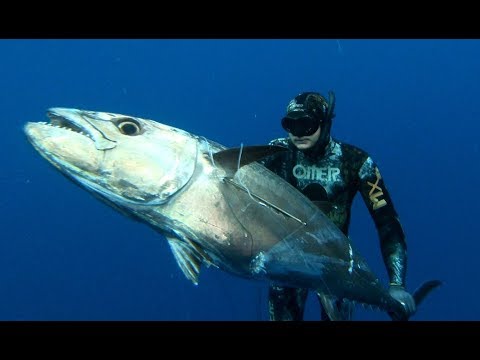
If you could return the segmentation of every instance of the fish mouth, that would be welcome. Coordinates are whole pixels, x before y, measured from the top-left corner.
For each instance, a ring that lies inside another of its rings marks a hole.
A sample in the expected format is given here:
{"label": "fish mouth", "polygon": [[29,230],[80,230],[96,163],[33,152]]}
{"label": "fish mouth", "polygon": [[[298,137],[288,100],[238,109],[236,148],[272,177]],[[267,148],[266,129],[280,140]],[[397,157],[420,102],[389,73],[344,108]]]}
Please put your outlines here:
{"label": "fish mouth", "polygon": [[96,183],[104,154],[103,150],[114,148],[116,143],[106,138],[98,125],[95,127],[95,118],[88,118],[88,114],[76,109],[50,108],[47,112],[48,122],[28,122],[24,127],[24,131],[29,141],[38,153],[56,168],[73,181],[82,184],[88,188],[94,188],[90,183]]}
{"label": "fish mouth", "polygon": [[106,137],[95,117],[89,117],[89,114],[77,109],[59,108],[50,108],[47,112],[48,122],[28,122],[24,127],[24,131],[29,141],[35,149],[46,159],[56,167],[62,171],[79,176],[84,176],[88,173],[95,173],[99,166],[99,162],[103,155],[103,151],[115,148],[117,144],[114,140],[111,140]]}
{"label": "fish mouth", "polygon": [[51,126],[62,129],[71,131],[82,135],[87,137],[94,142],[95,141],[90,124],[86,122],[76,121],[75,122],[75,118],[69,117],[57,110],[55,108],[47,110],[47,117],[49,118],[49,122],[42,122],[43,125]]}
{"label": "fish mouth", "polygon": [[89,115],[89,113],[77,109],[61,108],[50,108],[47,112],[48,122],[28,123],[25,128],[27,135],[32,141],[36,138],[43,138],[48,137],[48,134],[59,134],[65,131],[69,131],[90,140],[94,143],[96,149],[101,151],[115,148],[118,143],[114,140],[109,138],[106,134],[96,123],[99,119]]}

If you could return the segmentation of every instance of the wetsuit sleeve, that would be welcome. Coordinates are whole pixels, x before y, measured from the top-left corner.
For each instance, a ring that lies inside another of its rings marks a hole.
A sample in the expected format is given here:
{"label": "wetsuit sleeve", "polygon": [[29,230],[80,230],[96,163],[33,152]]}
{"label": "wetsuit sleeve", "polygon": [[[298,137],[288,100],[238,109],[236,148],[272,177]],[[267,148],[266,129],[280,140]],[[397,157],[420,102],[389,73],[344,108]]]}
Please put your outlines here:
{"label": "wetsuit sleeve", "polygon": [[[275,157],[273,156],[267,156],[257,161],[269,169],[273,171],[274,169]],[[273,140],[269,142],[268,145],[275,145],[274,142],[276,140]]]}
{"label": "wetsuit sleeve", "polygon": [[[260,163],[270,170],[274,172],[278,175],[286,175],[282,172],[284,165],[284,158],[280,156],[276,155],[271,155],[273,156],[268,156],[263,158],[258,161]],[[288,147],[287,144],[286,139],[282,138],[278,138],[280,139],[274,139],[269,142],[268,145],[272,145],[279,146]]]}
{"label": "wetsuit sleeve", "polygon": [[399,285],[404,287],[405,283],[407,263],[407,249],[404,232],[387,189],[378,168],[369,156],[362,166],[359,172],[360,186],[360,192],[365,203],[374,221],[379,236],[381,251],[390,281],[390,285]]}

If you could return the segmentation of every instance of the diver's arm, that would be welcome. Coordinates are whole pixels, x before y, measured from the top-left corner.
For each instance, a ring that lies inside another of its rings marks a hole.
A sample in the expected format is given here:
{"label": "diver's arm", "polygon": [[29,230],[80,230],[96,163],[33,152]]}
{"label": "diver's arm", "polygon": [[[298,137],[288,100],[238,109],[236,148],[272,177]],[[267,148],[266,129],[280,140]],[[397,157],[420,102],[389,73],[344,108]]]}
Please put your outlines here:
{"label": "diver's arm", "polygon": [[[257,161],[260,163],[270,170],[276,173],[279,175],[283,166],[283,158],[278,154],[274,154],[276,155],[267,156]],[[288,146],[288,142],[287,138],[278,138],[271,140],[267,145],[280,146],[287,148]]]}
{"label": "diver's arm", "polygon": [[[390,285],[395,285],[405,287],[406,272],[407,266],[407,247],[403,230],[402,229],[397,216],[392,219],[386,219],[387,223],[376,228],[379,234],[381,250],[383,258],[387,271],[389,277]],[[379,224],[383,220],[378,220]]]}
{"label": "diver's arm", "polygon": [[360,191],[363,198],[374,221],[379,236],[381,251],[391,285],[405,286],[407,263],[407,247],[405,239],[405,235],[391,199],[378,168],[369,157],[363,165],[360,171]]}
{"label": "diver's arm", "polygon": [[405,310],[405,314],[401,314],[407,319],[416,311],[416,305],[414,299],[405,289],[405,284],[407,265],[407,247],[405,239],[405,235],[394,207],[391,199],[378,168],[368,156],[359,173],[360,181],[360,191],[372,217],[379,235],[381,251],[388,275],[390,284],[389,291],[390,295],[402,304]]}

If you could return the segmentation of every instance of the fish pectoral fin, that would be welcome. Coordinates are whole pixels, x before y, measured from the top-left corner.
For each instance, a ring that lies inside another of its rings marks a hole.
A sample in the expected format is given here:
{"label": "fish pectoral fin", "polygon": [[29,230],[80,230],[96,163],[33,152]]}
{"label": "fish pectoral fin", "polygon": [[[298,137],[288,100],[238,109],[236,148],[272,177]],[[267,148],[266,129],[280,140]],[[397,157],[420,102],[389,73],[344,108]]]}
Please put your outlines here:
{"label": "fish pectoral fin", "polygon": [[186,277],[196,285],[198,285],[198,279],[200,272],[200,267],[203,262],[210,263],[210,260],[203,251],[202,251],[189,240],[181,239],[171,236],[166,236],[167,239],[174,256],[180,268]]}
{"label": "fish pectoral fin", "polygon": [[287,151],[287,148],[281,146],[267,145],[260,145],[258,146],[248,146],[237,148],[232,148],[220,151],[214,154],[213,157],[215,164],[225,170],[227,177],[233,177],[238,169],[243,166],[262,159],[262,158],[273,155],[279,152]]}
{"label": "fish pectoral fin", "polygon": [[347,321],[352,320],[353,311],[354,303],[346,300],[347,299],[340,300],[334,296],[323,294],[325,293],[316,292],[322,305],[330,320],[333,321]]}
{"label": "fish pectoral fin", "polygon": [[198,285],[198,279],[200,272],[200,268],[203,263],[209,266],[212,265],[216,266],[210,256],[197,244],[181,234],[176,233],[177,236],[165,235],[167,239],[173,254],[180,268],[186,277],[196,285]]}

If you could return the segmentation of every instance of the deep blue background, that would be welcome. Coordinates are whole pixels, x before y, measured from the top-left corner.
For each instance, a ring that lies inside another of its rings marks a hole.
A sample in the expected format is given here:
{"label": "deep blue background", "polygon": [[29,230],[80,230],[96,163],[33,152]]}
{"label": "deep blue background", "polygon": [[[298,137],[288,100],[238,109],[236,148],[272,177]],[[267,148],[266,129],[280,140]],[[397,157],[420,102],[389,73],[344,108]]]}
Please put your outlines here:
{"label": "deep blue background", "polygon": [[[181,273],[165,240],[144,225],[128,220],[68,181],[37,154],[24,137],[22,126],[28,121],[46,121],[45,110],[50,107],[71,107],[119,113],[154,119],[206,137],[229,146],[264,143],[283,134],[279,121],[289,100],[301,91],[335,91],[338,98],[332,136],[367,150],[379,166],[406,232],[409,249],[408,286],[411,291],[423,281],[436,277],[446,283],[426,300],[413,319],[420,320],[479,320],[478,294],[479,260],[479,152],[480,40],[213,40],[0,40],[0,93],[2,116],[1,167],[0,320],[267,320],[267,284],[240,279],[218,270],[203,268],[198,287],[191,284]],[[354,204],[350,236],[382,281],[387,281],[375,228],[359,195]],[[385,314],[358,308],[356,320],[388,320]],[[317,320],[320,312],[313,294],[307,302],[306,319]]]}

